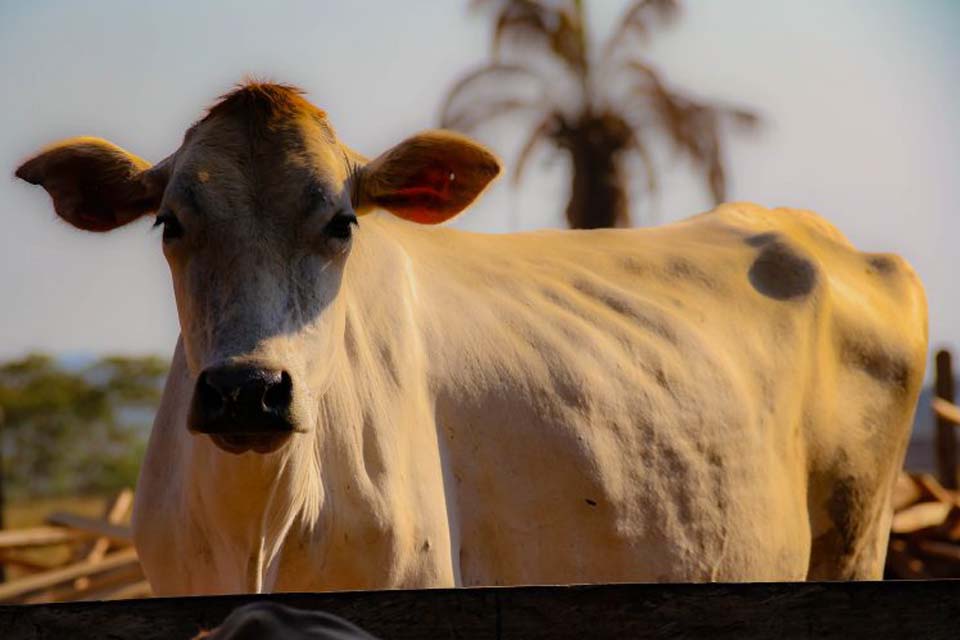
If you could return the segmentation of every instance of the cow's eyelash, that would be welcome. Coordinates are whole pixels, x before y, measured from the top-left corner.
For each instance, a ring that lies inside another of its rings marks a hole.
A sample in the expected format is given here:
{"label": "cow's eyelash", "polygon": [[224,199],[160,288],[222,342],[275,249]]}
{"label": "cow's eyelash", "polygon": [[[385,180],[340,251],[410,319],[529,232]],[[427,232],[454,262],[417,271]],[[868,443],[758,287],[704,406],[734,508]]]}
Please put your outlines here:
{"label": "cow's eyelash", "polygon": [[359,226],[357,218],[352,212],[341,210],[334,215],[327,224],[324,229],[325,234],[332,237],[347,240],[352,234],[352,226]]}

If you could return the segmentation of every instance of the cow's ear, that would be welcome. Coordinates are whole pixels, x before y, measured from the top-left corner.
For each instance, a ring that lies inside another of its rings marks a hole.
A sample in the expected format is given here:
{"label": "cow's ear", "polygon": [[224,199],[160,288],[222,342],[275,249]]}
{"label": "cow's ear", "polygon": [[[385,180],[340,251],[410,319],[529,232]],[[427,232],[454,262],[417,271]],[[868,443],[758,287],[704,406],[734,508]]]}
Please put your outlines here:
{"label": "cow's ear", "polygon": [[360,169],[353,185],[354,208],[360,215],[376,207],[383,208],[404,219],[425,224],[436,224],[448,220],[470,205],[500,171],[500,164],[495,155],[481,145],[464,136],[447,131],[434,130],[421,133],[408,139],[387,151]]}
{"label": "cow's ear", "polygon": [[20,166],[16,171],[16,176],[32,184],[43,186],[50,195],[58,215],[75,227],[90,231],[107,231],[126,224],[144,214],[156,210],[162,197],[165,181],[156,171],[150,172],[150,163],[102,139],[83,137],[70,139],[54,144]]}

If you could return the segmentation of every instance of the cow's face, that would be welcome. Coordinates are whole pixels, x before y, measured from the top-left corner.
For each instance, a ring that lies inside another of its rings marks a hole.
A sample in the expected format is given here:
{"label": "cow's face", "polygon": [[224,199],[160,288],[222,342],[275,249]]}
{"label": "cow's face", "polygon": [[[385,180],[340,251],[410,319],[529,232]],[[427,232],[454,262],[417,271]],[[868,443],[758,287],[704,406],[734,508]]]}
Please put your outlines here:
{"label": "cow's face", "polygon": [[440,223],[464,209],[499,171],[497,160],[482,147],[458,135],[428,131],[404,142],[370,162],[340,144],[322,112],[305,101],[295,90],[275,85],[248,85],[227,96],[188,132],[180,149],[155,167],[100,139],[82,138],[56,144],[20,167],[16,175],[49,190],[59,215],[82,230],[107,231],[149,212],[163,228],[163,250],[171,269],[187,363],[196,382],[186,427],[199,434],[208,434],[223,451],[269,453],[279,448],[297,431],[308,431],[315,422],[317,401],[329,381],[331,364],[343,339],[344,313],[339,293],[358,223],[357,216],[380,206],[411,222]]}

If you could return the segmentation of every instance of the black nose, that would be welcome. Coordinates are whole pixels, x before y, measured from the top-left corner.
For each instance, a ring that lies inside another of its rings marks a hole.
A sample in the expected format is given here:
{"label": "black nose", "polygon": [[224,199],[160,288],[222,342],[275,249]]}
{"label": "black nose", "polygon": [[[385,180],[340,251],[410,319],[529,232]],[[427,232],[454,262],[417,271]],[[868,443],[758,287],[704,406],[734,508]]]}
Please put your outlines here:
{"label": "black nose", "polygon": [[293,396],[293,387],[290,375],[286,372],[248,366],[221,365],[205,369],[198,378],[195,389],[189,417],[189,425],[192,431],[211,434],[261,434],[267,432],[290,432],[294,427],[290,414]]}

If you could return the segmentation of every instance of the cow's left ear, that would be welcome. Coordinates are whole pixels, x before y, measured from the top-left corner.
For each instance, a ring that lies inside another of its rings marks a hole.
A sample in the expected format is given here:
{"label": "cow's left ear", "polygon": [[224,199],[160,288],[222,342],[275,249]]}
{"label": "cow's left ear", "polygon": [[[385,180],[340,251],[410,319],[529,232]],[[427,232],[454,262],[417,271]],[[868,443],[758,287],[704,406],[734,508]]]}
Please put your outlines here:
{"label": "cow's left ear", "polygon": [[108,231],[128,223],[146,213],[156,211],[161,201],[165,185],[165,171],[158,166],[152,170],[148,162],[105,140],[89,137],[82,137],[67,140],[51,145],[16,169],[16,176],[32,184],[43,186],[51,197],[57,214],[75,227],[90,231]]}
{"label": "cow's left ear", "polygon": [[424,132],[410,138],[387,151],[359,170],[353,186],[353,203],[357,214],[363,214],[376,207],[383,208],[404,219],[423,224],[436,224],[448,220],[470,205],[500,171],[500,164],[495,155],[479,144],[464,136],[447,131],[434,130]]}

